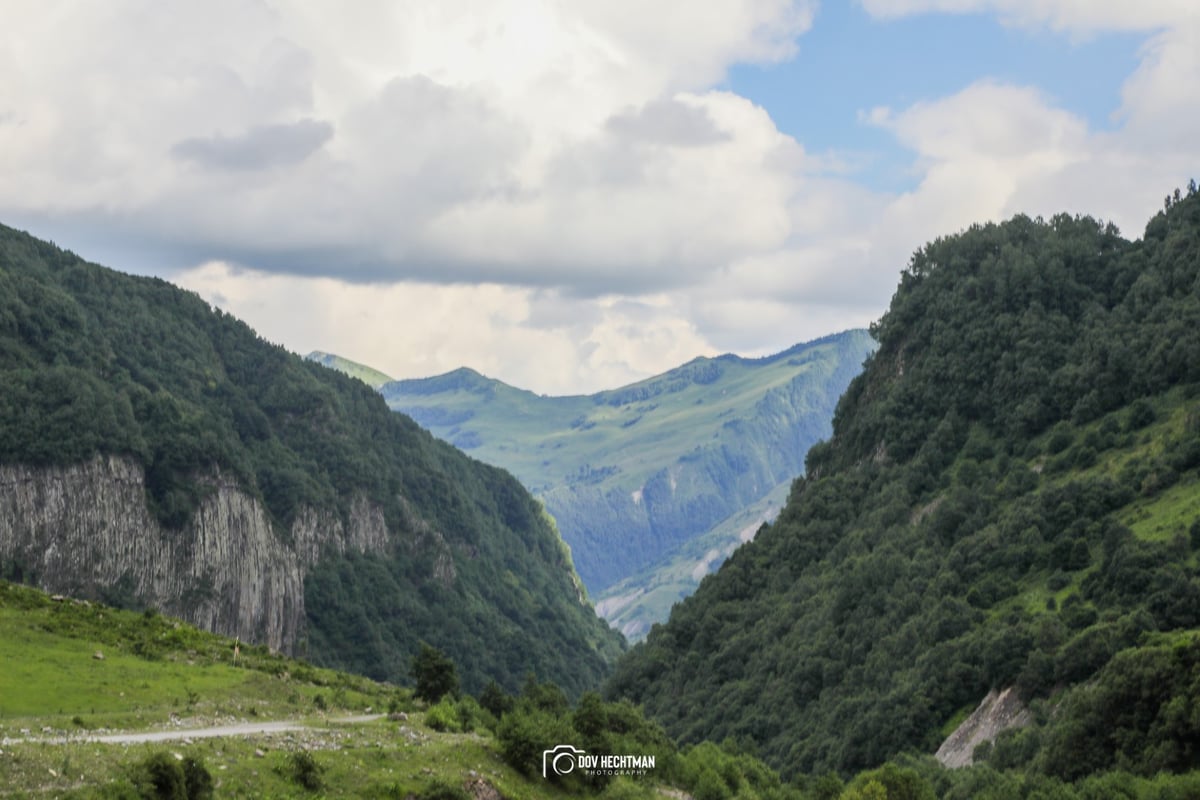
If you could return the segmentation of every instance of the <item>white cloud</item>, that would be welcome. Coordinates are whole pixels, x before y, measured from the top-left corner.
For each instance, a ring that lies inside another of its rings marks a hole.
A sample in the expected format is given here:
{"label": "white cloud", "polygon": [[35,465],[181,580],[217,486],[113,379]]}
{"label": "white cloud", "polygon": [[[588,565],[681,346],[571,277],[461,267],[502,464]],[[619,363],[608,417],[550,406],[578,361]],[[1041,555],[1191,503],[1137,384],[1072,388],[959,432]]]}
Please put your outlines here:
{"label": "white cloud", "polygon": [[590,293],[635,290],[634,283],[683,286],[730,254],[773,245],[786,233],[786,220],[776,210],[788,191],[788,177],[772,174],[770,150],[788,145],[764,113],[737,98],[708,90],[734,61],[784,59],[813,18],[806,0],[658,2],[652,13],[635,2],[434,2],[398,4],[231,0],[180,11],[149,0],[121,0],[101,12],[88,3],[22,4],[6,20],[7,79],[0,107],[22,123],[0,127],[0,207],[47,214],[105,215],[130,222],[133,237],[271,268],[372,280],[482,281],[571,287]]}
{"label": "white cloud", "polygon": [[559,292],[488,284],[447,286],[427,283],[349,284],[330,278],[296,276],[235,268],[224,262],[210,262],[176,275],[176,282],[240,318],[257,320],[260,335],[302,354],[317,349],[344,354],[398,378],[436,375],[465,365],[520,387],[549,394],[588,392],[622,385],[713,350],[664,295],[650,295],[634,303],[614,296],[590,301],[563,296]]}
{"label": "white cloud", "polygon": [[1134,3],[1127,0],[860,0],[864,8],[876,17],[889,18],[934,12],[995,14],[1005,23],[1029,28],[1048,27],[1053,30],[1085,35],[1114,30],[1141,31],[1173,26],[1195,14],[1196,9],[1192,0],[1140,0]]}
{"label": "white cloud", "polygon": [[423,2],[300,0],[215,0],[202,6],[118,0],[100,6],[80,0],[7,0],[0,49],[0,215],[54,222],[116,252],[153,252],[177,278],[294,350],[328,349],[407,377],[467,366],[546,393],[605,388],[674,366],[704,352],[760,354],[873,319],[883,311],[909,254],[927,240],[984,219],[1067,210],[1103,215],[1134,235],[1166,190],[1190,177],[1200,153],[1200,28],[1191,3],[1022,0],[862,0],[880,18],[935,12],[992,13],[1008,24],[1084,37],[1118,29],[1145,32],[1140,65],[1124,84],[1111,131],[1097,131],[1039,90],[966,74],[958,92],[864,111],[860,121],[886,131],[913,154],[914,189],[892,195],[859,186],[843,152],[814,156],[778,130],[768,111],[717,87],[731,64],[787,60],[813,22],[813,0],[664,0],[649,5],[628,0],[430,0]]}

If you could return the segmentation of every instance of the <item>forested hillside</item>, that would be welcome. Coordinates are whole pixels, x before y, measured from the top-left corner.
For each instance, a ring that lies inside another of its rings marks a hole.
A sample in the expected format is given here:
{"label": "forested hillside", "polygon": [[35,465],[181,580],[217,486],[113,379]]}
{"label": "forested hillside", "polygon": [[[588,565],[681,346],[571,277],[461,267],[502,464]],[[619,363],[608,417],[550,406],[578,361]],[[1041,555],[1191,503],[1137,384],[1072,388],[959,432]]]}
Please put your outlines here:
{"label": "forested hillside", "polygon": [[[187,529],[218,476],[232,481],[267,509],[277,537],[287,539],[294,520],[316,510],[345,522],[361,500],[382,511],[389,544],[386,554],[326,556],[306,576],[307,641],[301,649],[314,661],[389,679],[402,679],[420,640],[436,645],[454,656],[470,689],[493,678],[514,690],[530,669],[576,692],[596,684],[622,644],[584,601],[567,551],[540,506],[510,474],[468,458],[388,408],[378,395],[362,383],[292,355],[260,339],[249,327],[163,280],[128,276],[92,264],[31,236],[0,226],[0,464],[39,467],[77,464],[102,454],[132,459],[145,470],[145,502],[168,531]],[[39,564],[8,562],[0,575],[37,582]],[[114,585],[105,596],[136,605],[141,599]]]}
{"label": "forested hillside", "polygon": [[789,774],[862,771],[907,750],[931,753],[990,689],[1014,686],[1035,711],[1033,727],[1003,736],[983,756],[999,767],[1073,779],[1115,768],[1144,774],[1200,767],[1200,684],[1195,680],[1200,620],[1200,201],[1194,185],[1149,222],[1142,240],[1126,241],[1113,227],[1085,217],[1015,218],[937,240],[914,254],[887,312],[873,329],[880,347],[837,405],[832,439],[812,449],[779,519],[734,555],[620,663],[607,691],[636,700],[684,741],[732,739]]}

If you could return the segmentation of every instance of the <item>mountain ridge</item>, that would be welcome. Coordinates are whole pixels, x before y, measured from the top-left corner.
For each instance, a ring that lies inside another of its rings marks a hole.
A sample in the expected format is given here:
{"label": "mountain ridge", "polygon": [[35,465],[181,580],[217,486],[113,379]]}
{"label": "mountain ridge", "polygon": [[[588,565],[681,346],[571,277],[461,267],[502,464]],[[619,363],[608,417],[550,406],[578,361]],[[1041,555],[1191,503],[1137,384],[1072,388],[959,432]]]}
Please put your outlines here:
{"label": "mountain ridge", "polygon": [[[491,678],[514,690],[531,668],[576,693],[594,685],[623,644],[583,599],[569,552],[541,507],[510,474],[464,455],[394,412],[365,384],[268,344],[245,324],[161,279],[126,275],[88,262],[24,233],[0,225],[0,465],[15,477],[0,486],[0,577],[21,577],[52,591],[107,597],[132,606],[166,605],[199,623],[306,654],[312,660],[384,679],[397,679],[423,639],[454,656],[470,689]],[[63,497],[64,476],[82,472],[78,493]],[[112,501],[88,503],[93,484]]]}
{"label": "mountain ridge", "polygon": [[1021,215],[936,240],[915,253],[886,314],[872,329],[881,345],[838,403],[831,438],[813,447],[783,511],[619,662],[607,692],[637,702],[683,741],[731,739],[787,773],[859,772],[908,752],[929,753],[989,691],[1014,687],[1036,712],[1031,727],[1002,734],[981,757],[991,767],[1076,780],[1107,770],[1127,769],[1143,774],[1196,769],[1195,730],[1170,712],[1200,700],[1179,678],[1180,665],[1192,663],[1200,624],[1200,297],[1200,196],[1193,187],[1148,223],[1142,240],[1124,241],[1113,226],[1066,214],[1038,221]]}
{"label": "mountain ridge", "polygon": [[[865,330],[850,330],[794,345],[769,356],[747,358],[731,354],[698,357],[663,373],[623,386],[586,395],[546,396],[506,384],[465,367],[428,378],[399,380],[379,388],[391,408],[411,416],[430,431],[475,457],[510,469],[546,506],[572,550],[576,566],[591,595],[601,601],[630,590],[621,584],[640,573],[637,605],[604,603],[620,616],[621,632],[635,639],[664,617],[671,604],[699,582],[692,574],[701,562],[711,569],[742,539],[734,520],[747,506],[775,496],[802,470],[804,452],[827,430],[835,401],[874,344]],[[716,550],[718,557],[695,559],[690,542],[720,532],[704,552]]]}

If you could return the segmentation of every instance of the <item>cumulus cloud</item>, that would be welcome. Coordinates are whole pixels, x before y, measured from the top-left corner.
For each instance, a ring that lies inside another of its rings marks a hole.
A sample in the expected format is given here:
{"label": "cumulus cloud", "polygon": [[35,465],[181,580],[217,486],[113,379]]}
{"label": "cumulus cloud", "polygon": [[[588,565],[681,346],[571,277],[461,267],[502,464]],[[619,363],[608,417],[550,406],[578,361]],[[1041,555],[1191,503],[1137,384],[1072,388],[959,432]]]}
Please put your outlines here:
{"label": "cumulus cloud", "polygon": [[0,53],[0,218],[38,221],[68,246],[81,238],[126,267],[135,253],[152,254],[161,269],[295,350],[336,350],[404,377],[445,371],[463,364],[542,391],[584,391],[635,379],[702,354],[730,350],[754,355],[872,320],[883,311],[908,254],[928,239],[985,219],[1064,210],[1096,213],[1134,233],[1167,188],[1185,181],[1196,162],[1200,125],[1200,31],[1189,1],[862,0],[879,19],[934,12],[990,13],[1010,25],[1082,36],[1133,29],[1146,37],[1138,68],[1125,82],[1111,129],[1098,132],[1037,88],[966,74],[955,92],[861,110],[861,124],[884,131],[912,156],[913,189],[889,194],[857,184],[861,153],[813,153],[778,128],[766,109],[719,87],[732,64],[789,60],[818,19],[815,0],[662,0],[648,6],[631,0],[423,0],[419,2],[303,0],[215,0],[202,6],[168,6],[154,0],[15,2],[7,3]]}
{"label": "cumulus cloud", "polygon": [[397,377],[430,376],[464,365],[523,388],[554,395],[588,392],[623,385],[713,350],[668,295],[648,295],[634,301],[615,296],[584,300],[552,291],[490,284],[446,285],[417,282],[378,284],[349,284],[332,278],[306,277],[244,269],[222,262],[209,262],[176,275],[177,282],[237,316],[258,321],[259,334],[302,353],[318,349],[345,354]]}

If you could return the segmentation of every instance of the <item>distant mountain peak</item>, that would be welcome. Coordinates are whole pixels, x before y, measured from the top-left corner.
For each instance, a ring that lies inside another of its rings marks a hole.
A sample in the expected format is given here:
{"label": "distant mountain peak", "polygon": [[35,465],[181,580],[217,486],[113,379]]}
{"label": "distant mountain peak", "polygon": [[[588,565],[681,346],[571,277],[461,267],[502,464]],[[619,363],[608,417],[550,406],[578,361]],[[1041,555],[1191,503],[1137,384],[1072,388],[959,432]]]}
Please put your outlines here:
{"label": "distant mountain peak", "polygon": [[378,389],[385,384],[391,382],[393,378],[379,370],[332,353],[317,350],[309,353],[304,357],[305,359],[342,372],[365,383],[373,388]]}

